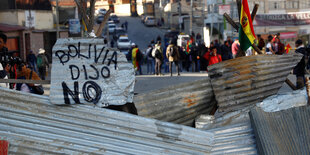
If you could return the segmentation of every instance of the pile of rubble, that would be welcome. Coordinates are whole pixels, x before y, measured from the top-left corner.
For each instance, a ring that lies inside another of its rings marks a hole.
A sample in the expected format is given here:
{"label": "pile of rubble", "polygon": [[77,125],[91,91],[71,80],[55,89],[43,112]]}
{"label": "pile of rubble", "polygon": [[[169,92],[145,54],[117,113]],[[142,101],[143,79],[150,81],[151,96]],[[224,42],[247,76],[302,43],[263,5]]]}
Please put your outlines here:
{"label": "pile of rubble", "polygon": [[[52,104],[49,97],[24,93],[0,87],[0,140],[8,142],[8,152],[14,154],[140,154],[275,154],[306,154],[309,149],[309,115],[310,108],[306,106],[307,101],[306,90],[302,90],[280,95],[276,95],[290,71],[300,59],[301,55],[285,55],[281,56],[257,55],[258,56],[243,57],[220,63],[209,67],[210,76],[205,79],[170,87],[145,94],[138,95],[134,99],[139,116],[107,109],[87,104],[72,104],[64,106]],[[196,128],[185,126],[195,124]]]}

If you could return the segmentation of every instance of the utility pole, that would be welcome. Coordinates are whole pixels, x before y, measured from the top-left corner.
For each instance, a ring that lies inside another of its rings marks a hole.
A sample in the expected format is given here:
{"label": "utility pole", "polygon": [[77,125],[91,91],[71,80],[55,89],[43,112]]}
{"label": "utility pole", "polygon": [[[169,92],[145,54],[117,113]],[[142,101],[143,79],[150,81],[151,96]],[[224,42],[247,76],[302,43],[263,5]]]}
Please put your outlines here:
{"label": "utility pole", "polygon": [[182,23],[181,19],[182,21],[181,16],[182,16],[181,13],[181,0],[179,0],[178,3],[178,10],[179,16],[178,14],[179,18],[179,29],[180,33],[182,29]]}
{"label": "utility pole", "polygon": [[190,36],[192,34],[193,30],[192,30],[193,16],[193,0],[191,0],[191,4],[190,2],[191,6],[191,10],[190,23]]}
{"label": "utility pole", "polygon": [[210,41],[212,41],[213,31],[213,23],[214,17],[213,19],[214,15],[214,4],[215,6],[214,2],[212,5],[212,11],[211,16],[212,14],[211,25],[210,37]]}
{"label": "utility pole", "polygon": [[56,37],[58,40],[59,36],[59,11],[58,0],[56,0]]}

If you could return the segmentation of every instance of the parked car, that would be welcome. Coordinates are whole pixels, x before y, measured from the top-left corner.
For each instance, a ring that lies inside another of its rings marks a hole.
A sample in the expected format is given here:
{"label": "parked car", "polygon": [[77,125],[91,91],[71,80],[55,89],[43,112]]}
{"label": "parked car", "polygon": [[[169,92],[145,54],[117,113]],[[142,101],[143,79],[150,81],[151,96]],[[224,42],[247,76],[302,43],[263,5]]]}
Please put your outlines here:
{"label": "parked car", "polygon": [[127,36],[120,36],[118,40],[117,41],[117,48],[119,48],[121,50],[127,50],[131,48],[131,42],[128,38]]}
{"label": "parked car", "polygon": [[120,21],[120,20],[117,15],[114,14],[110,16],[110,20],[114,22],[115,23],[119,23]]}
{"label": "parked car", "polygon": [[147,26],[155,26],[156,24],[156,22],[154,16],[147,16],[145,19],[144,24]]}
{"label": "parked car", "polygon": [[116,26],[115,24],[108,24],[108,30],[110,34],[114,33]]}
{"label": "parked car", "polygon": [[121,27],[116,27],[114,32],[113,37],[116,37],[112,39],[117,40],[118,40],[120,36],[127,36],[127,32]]}
{"label": "parked car", "polygon": [[98,13],[102,15],[105,15],[107,11],[106,9],[102,8],[98,10]]}
{"label": "parked car", "polygon": [[102,15],[101,15],[97,17],[96,21],[99,25],[104,19],[104,16]]}

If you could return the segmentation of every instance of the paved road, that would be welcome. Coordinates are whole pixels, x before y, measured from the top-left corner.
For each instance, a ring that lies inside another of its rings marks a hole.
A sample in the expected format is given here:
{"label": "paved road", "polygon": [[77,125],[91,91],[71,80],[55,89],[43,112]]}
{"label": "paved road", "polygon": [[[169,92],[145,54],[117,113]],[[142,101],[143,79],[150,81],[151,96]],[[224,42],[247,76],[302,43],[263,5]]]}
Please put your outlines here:
{"label": "paved road", "polygon": [[120,23],[123,23],[126,19],[128,23],[128,36],[131,41],[138,45],[138,46],[142,52],[146,50],[148,45],[154,38],[155,42],[158,35],[163,39],[164,33],[167,31],[164,29],[160,29],[156,27],[148,27],[144,26],[139,17],[120,17]]}

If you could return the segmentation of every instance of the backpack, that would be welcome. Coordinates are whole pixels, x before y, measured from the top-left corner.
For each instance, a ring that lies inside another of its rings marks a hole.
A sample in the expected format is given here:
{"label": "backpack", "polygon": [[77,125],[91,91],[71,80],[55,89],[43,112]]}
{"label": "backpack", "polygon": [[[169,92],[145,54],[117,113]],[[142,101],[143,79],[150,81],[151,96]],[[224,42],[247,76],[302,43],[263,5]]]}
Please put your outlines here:
{"label": "backpack", "polygon": [[176,52],[173,46],[170,47],[170,51],[169,55],[172,57],[174,57],[176,54]]}
{"label": "backpack", "polygon": [[160,59],[162,59],[162,56],[159,50],[157,49],[155,49],[155,58]]}
{"label": "backpack", "polygon": [[153,58],[152,54],[153,48],[152,48],[148,50],[148,57]]}
{"label": "backpack", "polygon": [[38,56],[37,59],[37,67],[43,67],[43,60],[42,56]]}
{"label": "backpack", "polygon": [[139,63],[143,58],[143,55],[140,51],[139,49],[137,52],[136,59]]}

